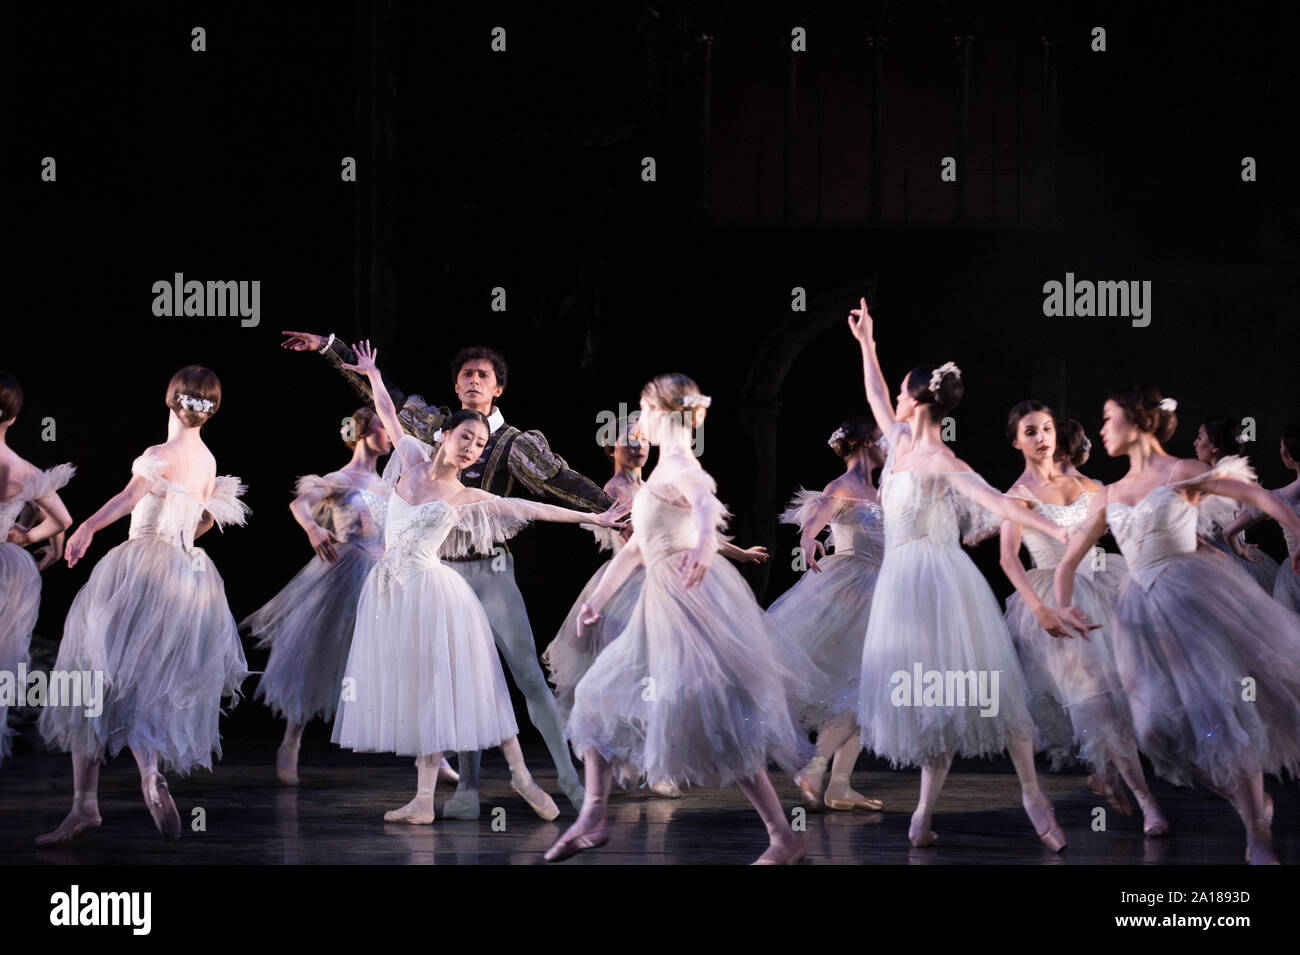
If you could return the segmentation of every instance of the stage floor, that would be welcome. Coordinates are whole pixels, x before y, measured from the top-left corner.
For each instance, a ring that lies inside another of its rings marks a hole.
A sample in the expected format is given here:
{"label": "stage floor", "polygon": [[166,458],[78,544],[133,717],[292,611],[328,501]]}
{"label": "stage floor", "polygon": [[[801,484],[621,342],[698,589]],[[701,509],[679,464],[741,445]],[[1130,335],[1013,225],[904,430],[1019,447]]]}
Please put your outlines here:
{"label": "stage floor", "polygon": [[[231,741],[215,772],[168,778],[186,831],[177,844],[158,837],[143,803],[133,760],[124,753],[101,772],[102,828],[63,848],[36,849],[34,837],[55,827],[71,804],[71,770],[67,756],[19,751],[0,768],[0,864],[386,864],[534,865],[576,815],[555,786],[555,774],[540,744],[526,747],[527,760],[539,783],[556,798],[563,814],[553,823],[542,822],[508,786],[508,772],[498,751],[484,755],[481,816],[477,822],[442,820],[424,828],[384,823],[382,814],[412,797],[416,777],[410,760],[338,751],[323,740],[303,741],[299,788],[279,786],[273,768],[275,741]],[[1038,842],[1020,805],[1018,784],[1007,763],[958,763],[948,781],[933,825],[941,840],[935,848],[912,850],[905,835],[919,784],[918,771],[890,771],[864,758],[871,770],[854,774],[855,789],[884,800],[885,813],[807,813],[808,861],[817,864],[1175,864],[1240,864],[1244,857],[1245,835],[1232,807],[1207,793],[1155,783],[1154,789],[1175,833],[1167,839],[1145,839],[1139,814],[1122,818],[1087,790],[1084,774],[1041,775],[1071,845],[1057,856]],[[737,789],[691,791],[675,801],[642,791],[627,794],[615,788],[611,801],[612,836],[608,846],[575,856],[564,865],[746,864],[755,859],[767,844],[762,824]],[[1265,784],[1275,800],[1275,846],[1283,864],[1300,863],[1300,797],[1295,786],[1269,778]],[[787,813],[800,805],[792,781],[772,773]],[[1107,831],[1092,831],[1094,809],[1107,808]],[[452,791],[439,786],[438,803]]]}

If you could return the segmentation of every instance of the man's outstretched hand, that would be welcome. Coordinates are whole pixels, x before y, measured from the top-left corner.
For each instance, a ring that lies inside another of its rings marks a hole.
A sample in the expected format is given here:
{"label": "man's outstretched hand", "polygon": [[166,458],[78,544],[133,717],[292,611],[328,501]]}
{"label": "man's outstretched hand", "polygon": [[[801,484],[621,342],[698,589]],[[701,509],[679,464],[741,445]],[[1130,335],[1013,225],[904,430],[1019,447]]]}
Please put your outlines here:
{"label": "man's outstretched hand", "polygon": [[281,331],[287,338],[281,342],[281,347],[292,351],[318,351],[326,345],[328,337],[311,333],[291,331]]}

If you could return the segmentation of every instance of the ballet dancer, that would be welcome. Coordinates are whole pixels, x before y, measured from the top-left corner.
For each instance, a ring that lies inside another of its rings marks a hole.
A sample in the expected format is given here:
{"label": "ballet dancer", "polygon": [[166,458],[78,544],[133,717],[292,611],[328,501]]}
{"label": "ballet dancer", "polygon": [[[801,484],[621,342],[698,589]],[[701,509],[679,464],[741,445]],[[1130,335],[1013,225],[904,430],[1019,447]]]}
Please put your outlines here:
{"label": "ballet dancer", "polygon": [[[794,778],[809,808],[883,811],[883,803],[851,789],[851,776],[862,745],[856,719],[863,644],[884,545],[883,518],[871,471],[883,465],[882,436],[871,417],[858,415],[845,420],[832,434],[827,443],[844,464],[845,472],[827,484],[820,493],[800,488],[780,517],[783,522],[800,526],[800,550],[807,567],[800,580],[768,608],[769,617],[832,679],[832,717],[817,727],[816,755]],[[828,557],[818,535],[829,523],[834,552]],[[830,782],[823,793],[823,776],[830,765]]]}
{"label": "ballet dancer", "polygon": [[[75,468],[67,462],[43,471],[22,458],[8,445],[8,433],[23,405],[23,390],[17,377],[12,372],[0,371],[0,673],[9,674],[16,688],[18,669],[29,662],[30,642],[38,615],[41,589],[40,572],[60,556],[60,540],[73,520],[57,492],[74,476]],[[10,751],[10,734],[7,723],[8,695],[0,690],[0,766]],[[31,526],[16,526],[16,518],[29,506],[38,509]],[[39,561],[23,548],[50,541]]]}
{"label": "ballet dancer", "polygon": [[[1110,457],[1128,456],[1130,471],[1098,493],[1082,526],[1056,568],[1054,586],[1062,622],[1081,635],[1099,625],[1073,602],[1076,570],[1085,553],[1109,526],[1126,560],[1130,578],[1122,585],[1111,616],[1116,664],[1129,703],[1139,747],[1162,777],[1180,786],[1200,782],[1232,803],[1246,827],[1249,863],[1276,863],[1271,834],[1271,801],[1263,790],[1263,774],[1300,769],[1300,618],[1260,592],[1242,567],[1196,548],[1197,502],[1204,496],[1221,496],[1259,509],[1300,538],[1300,517],[1254,483],[1254,472],[1243,458],[1225,455],[1212,469],[1200,461],[1172,457],[1162,447],[1176,431],[1176,402],[1152,387],[1134,386],[1111,394],[1104,404],[1101,436]],[[1299,549],[1290,557],[1293,569],[1300,564]]]}
{"label": "ballet dancer", "polygon": [[[450,364],[454,387],[462,408],[479,411],[489,419],[491,434],[480,458],[458,476],[465,487],[480,488],[502,497],[513,497],[517,484],[536,496],[552,499],[570,507],[601,513],[610,507],[614,500],[586,477],[570,469],[539,430],[522,431],[507,424],[496,402],[507,384],[508,368],[503,356],[481,345],[461,349]],[[475,553],[445,558],[448,565],[469,583],[487,614],[495,640],[508,669],[525,698],[530,721],[542,736],[557,770],[558,784],[576,810],[583,801],[582,783],[571,759],[555,698],[539,663],[537,648],[521,592],[516,584],[514,557],[505,546],[504,561],[492,553]],[[319,352],[370,403],[373,399],[368,377],[357,373],[352,349],[335,337],[286,331],[282,346],[290,350]],[[429,445],[434,445],[450,409],[429,407],[419,395],[406,396],[390,383],[387,388],[405,431]],[[469,751],[458,758],[460,776],[456,792],[441,808],[447,816],[460,819],[478,819],[478,753]]]}
{"label": "ballet dancer", "polygon": [[[1283,466],[1297,473],[1297,479],[1271,492],[1293,511],[1300,516],[1300,421],[1285,425],[1279,450]],[[1272,591],[1274,599],[1294,612],[1300,613],[1300,576],[1287,564],[1282,564],[1277,573]],[[1247,509],[1234,521],[1224,528],[1222,537],[1240,557],[1251,561],[1255,559],[1248,546],[1242,543],[1244,530],[1263,519],[1264,515],[1253,509]],[[1288,553],[1295,551],[1300,542],[1285,526],[1283,531]]]}
{"label": "ballet dancer", "polygon": [[[443,563],[439,555],[486,551],[533,520],[595,524],[611,528],[627,508],[618,502],[600,516],[547,504],[498,497],[480,489],[464,487],[456,474],[478,459],[491,431],[485,416],[468,408],[447,418],[437,451],[410,435],[402,435],[385,469],[384,480],[390,487],[382,557],[367,576],[362,589],[332,740],[355,751],[379,751],[416,756],[417,793],[408,804],[385,814],[385,821],[430,825],[435,819],[434,798],[441,753],[500,747],[511,769],[511,786],[546,821],[559,815],[554,802],[533,780],[525,764],[503,672],[484,609],[465,580]],[[371,377],[379,419],[390,433],[400,433],[400,423],[368,342],[357,344],[355,369]]]}
{"label": "ballet dancer", "polygon": [[[581,610],[612,563],[612,558],[600,566],[581,591],[553,640],[542,654],[542,661],[547,666],[561,716],[566,723],[572,711],[575,688],[600,653],[625,627],[637,602],[644,579],[644,566],[637,565],[607,603],[600,619],[590,629],[577,626]],[[615,473],[604,487],[605,492],[629,506],[643,483],[642,470],[649,456],[649,445],[631,425],[606,451],[613,461]],[[740,563],[763,562],[768,556],[765,546],[742,549],[727,541],[720,541],[719,553]],[[616,556],[631,530],[618,533],[596,528],[594,532],[601,550],[609,550]],[[657,780],[648,787],[657,794],[669,798],[680,798],[681,790],[670,781]],[[637,779],[620,778],[620,786],[636,785]]]}
{"label": "ballet dancer", "polygon": [[775,629],[740,573],[727,562],[713,559],[728,513],[715,494],[715,483],[692,452],[692,432],[702,424],[710,401],[685,374],[664,374],[647,383],[641,392],[638,428],[661,452],[653,473],[636,494],[632,509],[633,532],[580,612],[577,626],[592,627],[636,564],[645,564],[643,589],[624,629],[600,654],[577,685],[567,731],[584,764],[587,797],[577,820],[544,856],[552,862],[608,842],[607,803],[614,769],[629,766],[632,773],[678,785],[723,786],[735,782],[758,812],[767,829],[769,845],[756,864],[796,863],[804,854],[802,835],[793,832],[765,769],[772,760],[793,774],[812,750],[790,711],[826,697],[825,677]]}
{"label": "ballet dancer", "polygon": [[[1125,575],[1122,557],[1110,554],[1096,555],[1077,572],[1074,587],[1076,603],[1098,627],[1084,639],[1072,639],[1056,608],[1053,591],[1054,570],[1066,548],[1060,542],[1028,529],[1022,539],[1032,558],[1032,568],[1027,571],[1020,561],[1022,533],[1018,525],[1004,520],[1000,533],[1001,565],[1016,591],[1007,602],[1005,618],[1030,689],[1031,713],[1042,734],[1054,769],[1059,769],[1077,754],[1091,768],[1090,785],[1124,816],[1133,811],[1111,768],[1115,767],[1133,791],[1142,810],[1146,836],[1165,836],[1170,829],[1147,785],[1139,757],[1127,704],[1116,668],[1109,625],[1110,611]],[[1082,523],[1102,486],[1077,472],[1088,457],[1091,445],[1073,426],[1066,434],[1071,444],[1058,448],[1055,416],[1047,405],[1033,399],[1017,403],[1008,414],[1007,437],[1023,458],[1024,468],[1007,495],[1066,529]],[[1068,465],[1076,474],[1063,473]]]}
{"label": "ballet dancer", "polygon": [[[287,723],[276,757],[277,778],[285,785],[298,785],[297,766],[301,737],[307,723],[316,716],[332,722],[355,623],[356,607],[362,584],[383,550],[382,533],[389,489],[376,472],[377,461],[392,450],[391,438],[371,407],[360,407],[344,422],[340,436],[353,454],[346,466],[324,475],[301,476],[289,510],[306,535],[315,555],[274,598],[239,624],[241,629],[261,638],[258,646],[272,649],[256,695]],[[456,780],[456,775],[444,762],[439,779]]]}
{"label": "ballet dancer", "polygon": [[181,822],[162,769],[187,774],[196,766],[211,770],[213,753],[220,757],[219,721],[222,696],[236,702],[248,669],[220,574],[194,540],[214,525],[244,524],[248,509],[238,498],[245,490],[236,476],[216,476],[216,460],[201,439],[200,429],[221,407],[222,389],[216,374],[195,364],[173,374],[163,398],[168,409],[168,438],[149,448],[132,463],[132,476],[126,487],[78,527],[65,546],[68,566],[73,568],[89,550],[94,535],[130,513],[129,539],[109,551],[94,568],[68,612],[54,670],[66,673],[102,673],[105,688],[94,716],[84,704],[47,706],[39,718],[39,729],[49,745],[72,754],[74,791],[73,808],[56,830],[38,838],[38,846],[66,842],[101,824],[96,797],[101,762],[127,746],[138,764],[144,800],[159,832],[167,839],[180,838]]}
{"label": "ballet dancer", "polygon": [[[1199,512],[1198,532],[1203,540],[1241,566],[1265,592],[1271,594],[1279,569],[1278,563],[1254,545],[1246,542],[1243,533],[1237,534],[1234,539],[1228,539],[1223,532],[1224,526],[1240,516],[1240,510],[1225,514],[1217,507],[1202,507]],[[1227,418],[1219,416],[1209,416],[1202,421],[1193,444],[1196,458],[1212,468],[1225,457],[1242,455],[1242,436],[1236,433],[1233,423]],[[1211,518],[1211,514],[1218,515],[1219,519]]]}
{"label": "ballet dancer", "polygon": [[[867,629],[862,664],[858,720],[864,745],[897,765],[921,765],[921,793],[909,827],[908,839],[915,848],[931,845],[938,839],[930,827],[932,812],[955,755],[989,756],[1005,750],[1010,754],[1022,788],[1022,804],[1042,843],[1059,852],[1067,845],[1048,798],[1040,789],[1033,759],[1037,732],[1028,711],[1026,684],[996,598],[961,545],[963,533],[972,538],[992,530],[995,517],[1028,527],[1064,543],[1069,531],[995,491],[941,441],[941,419],[956,407],[964,391],[960,371],[954,364],[916,366],[903,381],[893,405],[877,356],[872,319],[863,298],[848,316],[849,329],[861,346],[866,393],[876,421],[884,427],[889,450],[879,485],[885,523],[885,550]],[[907,682],[925,671],[969,676],[941,706]],[[968,683],[985,681],[982,689]]]}

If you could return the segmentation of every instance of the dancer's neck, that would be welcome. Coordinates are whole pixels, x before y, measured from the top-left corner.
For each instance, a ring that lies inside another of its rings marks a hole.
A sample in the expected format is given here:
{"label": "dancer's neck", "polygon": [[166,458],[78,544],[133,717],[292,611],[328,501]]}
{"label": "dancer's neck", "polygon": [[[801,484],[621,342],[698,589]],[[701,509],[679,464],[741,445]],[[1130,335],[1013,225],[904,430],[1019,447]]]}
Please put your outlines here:
{"label": "dancer's neck", "polygon": [[856,452],[847,460],[845,473],[856,481],[874,489],[874,485],[871,478],[871,472],[872,468],[868,446],[864,446]]}
{"label": "dancer's neck", "polygon": [[1152,438],[1144,437],[1132,445],[1127,452],[1130,462],[1130,473],[1143,473],[1155,464],[1158,460],[1172,457]]}

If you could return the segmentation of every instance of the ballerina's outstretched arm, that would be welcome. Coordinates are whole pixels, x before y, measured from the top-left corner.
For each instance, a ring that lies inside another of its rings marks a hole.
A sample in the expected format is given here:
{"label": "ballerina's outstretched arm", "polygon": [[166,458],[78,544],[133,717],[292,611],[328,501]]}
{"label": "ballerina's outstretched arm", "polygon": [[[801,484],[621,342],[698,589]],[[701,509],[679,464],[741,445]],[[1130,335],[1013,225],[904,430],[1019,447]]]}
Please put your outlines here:
{"label": "ballerina's outstretched arm", "polygon": [[1070,534],[1067,529],[1045,518],[1035,511],[996,491],[968,465],[957,459],[957,471],[944,473],[949,485],[955,490],[973,501],[985,510],[1007,521],[1037,530],[1048,536],[1065,543],[1069,542]]}
{"label": "ballerina's outstretched arm", "polygon": [[[1279,501],[1273,493],[1246,481],[1234,478],[1221,477],[1208,479],[1195,485],[1202,493],[1231,498],[1248,507],[1252,507],[1274,520],[1300,539],[1300,517]],[[1300,572],[1300,546],[1289,556],[1293,571]]]}
{"label": "ballerina's outstretched arm", "polygon": [[141,474],[134,474],[127,485],[79,526],[67,541],[65,556],[68,566],[73,568],[86,552],[95,533],[131,513],[135,506],[152,488],[154,480]]}
{"label": "ballerina's outstretched arm", "polygon": [[851,333],[860,343],[863,360],[864,382],[867,399],[875,419],[882,430],[887,430],[889,425],[899,422],[889,394],[889,390],[878,360],[874,335],[874,320],[870,315],[864,298],[860,298],[860,307],[850,311],[848,321]]}

